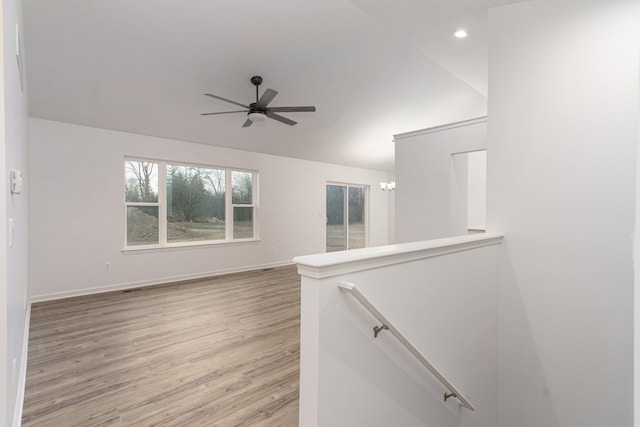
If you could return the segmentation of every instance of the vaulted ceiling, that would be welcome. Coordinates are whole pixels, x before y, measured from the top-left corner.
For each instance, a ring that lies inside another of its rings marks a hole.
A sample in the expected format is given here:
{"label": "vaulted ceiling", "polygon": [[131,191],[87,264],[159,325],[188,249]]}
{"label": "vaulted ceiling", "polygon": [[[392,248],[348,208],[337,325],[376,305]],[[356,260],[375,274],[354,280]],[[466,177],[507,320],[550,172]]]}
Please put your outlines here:
{"label": "vaulted ceiling", "polygon": [[[487,77],[487,7],[514,2],[507,0],[190,0],[25,0],[25,44],[30,112],[32,117],[265,153],[382,170],[393,169],[393,134],[486,115]],[[202,117],[199,113],[237,110],[236,106],[204,96],[208,92],[247,104],[255,100],[255,89],[248,80],[255,74],[265,78],[261,90],[272,88],[279,92],[270,106],[316,105],[316,113],[281,113],[299,123],[292,127],[270,120],[243,129],[244,113]],[[451,36],[455,29],[466,27],[470,37],[460,40]]]}

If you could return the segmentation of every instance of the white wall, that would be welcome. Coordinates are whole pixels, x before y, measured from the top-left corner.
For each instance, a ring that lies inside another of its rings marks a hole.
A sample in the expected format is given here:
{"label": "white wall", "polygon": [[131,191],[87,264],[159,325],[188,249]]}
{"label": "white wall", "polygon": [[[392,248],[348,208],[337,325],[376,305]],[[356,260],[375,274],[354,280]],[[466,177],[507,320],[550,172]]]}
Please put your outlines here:
{"label": "white wall", "polygon": [[[449,227],[451,235],[457,235],[466,234],[468,226],[468,197],[469,189],[468,185],[469,177],[469,170],[468,153],[458,153],[450,156],[448,160],[450,165],[449,196]],[[452,230],[453,224],[460,228],[457,233]],[[446,200],[442,200],[440,203],[446,202]]]}
{"label": "white wall", "polygon": [[488,185],[488,230],[504,232],[505,242],[500,269],[500,334],[499,427],[542,427],[631,426],[633,418],[633,305],[632,236],[634,225],[636,149],[637,142],[640,9],[638,2],[596,1],[531,1],[490,10]]}
{"label": "white wall", "polygon": [[[395,190],[391,191],[388,191],[388,243],[390,244],[395,243]],[[384,182],[395,182],[395,171],[389,174],[388,179]]]}
{"label": "white wall", "polygon": [[[432,239],[450,236],[467,234],[467,212],[466,201],[454,200],[457,196],[452,194],[456,175],[453,154],[481,150],[486,148],[486,119],[483,118],[394,136],[397,180],[395,195],[395,241],[399,243]],[[466,179],[459,183],[466,188]]]}
{"label": "white wall", "polygon": [[[640,424],[640,356],[640,325],[640,257],[635,255],[640,253],[640,168],[637,167],[640,165],[640,107],[638,110],[637,131],[636,168],[636,194],[634,240],[634,422],[636,426]],[[639,96],[638,105],[640,105],[640,90],[637,96]]]}
{"label": "white wall", "polygon": [[475,230],[484,230],[486,227],[486,164],[487,154],[486,150],[466,153],[468,164],[468,176],[467,187],[468,191],[467,198],[467,205],[468,211],[467,220],[468,228]]}
{"label": "white wall", "polygon": [[[370,246],[387,244],[387,194],[379,189],[379,182],[386,179],[386,172],[359,169],[145,136],[104,130],[36,119],[31,119],[31,238],[31,296],[36,299],[54,298],[68,295],[142,285],[165,281],[290,263],[294,256],[325,252],[325,183],[331,181],[370,185]],[[124,175],[123,156],[162,159],[259,170],[259,188],[260,242],[141,252],[122,252],[124,235],[123,201]],[[112,262],[112,271],[104,271],[105,261]]]}
{"label": "white wall", "polygon": [[[497,423],[497,253],[500,236],[476,235],[413,243],[296,258],[302,276],[300,415],[300,427],[375,427],[392,426],[413,427],[495,427]],[[389,332],[383,332],[375,339],[372,328],[381,324],[349,294],[336,286],[342,280],[358,286],[374,304],[475,407],[475,412],[462,408],[456,399],[442,400],[446,389],[407,352]]]}
{"label": "white wall", "polygon": [[[8,317],[9,307],[8,300],[7,249],[6,245],[7,239],[7,210],[6,197],[0,197],[0,309],[0,415],[0,426],[4,426],[8,425],[9,415],[7,409],[9,404],[7,397],[9,394],[8,384],[7,380],[9,369],[7,362],[9,358],[8,337]],[[0,83],[0,131],[3,135],[0,139],[0,188],[7,188],[7,170],[6,159],[7,141],[4,135],[5,125],[4,104],[5,106],[4,93],[4,85]],[[4,79],[4,61],[0,66],[0,78]],[[4,34],[0,33],[2,40],[0,47],[4,45]]]}
{"label": "white wall", "polygon": [[[0,425],[14,425],[14,419],[20,417],[22,396],[24,388],[24,373],[26,369],[25,334],[28,323],[26,301],[28,290],[28,208],[29,188],[28,153],[28,107],[25,70],[24,92],[21,88],[16,57],[16,24],[20,24],[20,31],[24,50],[24,34],[22,28],[22,3],[17,0],[3,0],[2,5],[2,46],[3,50],[2,93],[2,143],[0,159],[1,184],[4,191],[3,199],[0,205],[0,217],[2,225],[0,236],[3,248],[0,252],[0,271],[2,275],[0,282],[0,313],[3,317],[0,321],[0,360],[2,368],[0,376],[0,415]],[[22,170],[24,177],[24,189],[22,193],[13,195],[9,191],[8,176],[11,169]],[[9,248],[7,243],[8,231],[7,222],[11,218],[14,224],[13,243]]]}

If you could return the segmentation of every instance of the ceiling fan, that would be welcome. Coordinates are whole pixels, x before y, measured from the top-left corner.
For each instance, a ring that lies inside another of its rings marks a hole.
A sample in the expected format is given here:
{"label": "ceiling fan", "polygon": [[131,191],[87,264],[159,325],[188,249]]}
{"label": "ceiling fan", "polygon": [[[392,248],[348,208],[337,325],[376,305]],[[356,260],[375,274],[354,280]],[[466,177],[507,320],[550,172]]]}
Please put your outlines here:
{"label": "ceiling fan", "polygon": [[252,84],[256,86],[256,102],[250,103],[248,106],[216,95],[206,93],[205,96],[217,99],[245,108],[244,110],[228,111],[224,112],[202,113],[200,115],[212,115],[247,112],[247,118],[242,127],[249,127],[254,122],[264,121],[267,117],[292,126],[298,123],[297,122],[275,113],[282,112],[316,112],[315,106],[279,107],[268,107],[268,105],[279,92],[272,89],[267,88],[260,98],[259,95],[259,87],[263,81],[262,76],[253,76],[250,80]]}

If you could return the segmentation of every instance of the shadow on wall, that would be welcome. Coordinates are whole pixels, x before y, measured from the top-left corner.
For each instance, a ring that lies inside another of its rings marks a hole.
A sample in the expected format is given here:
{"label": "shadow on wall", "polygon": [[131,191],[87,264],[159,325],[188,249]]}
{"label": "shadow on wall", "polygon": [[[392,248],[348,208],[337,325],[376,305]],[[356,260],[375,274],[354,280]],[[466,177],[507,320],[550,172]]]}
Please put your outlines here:
{"label": "shadow on wall", "polygon": [[[498,252],[499,272],[499,315],[500,319],[499,344],[499,363],[502,367],[499,379],[499,426],[539,427],[543,425],[547,427],[560,427],[557,412],[553,405],[552,391],[548,385],[524,302],[508,251],[508,239]],[[525,407],[536,408],[534,411],[521,412],[517,409]],[[509,361],[518,361],[517,366],[508,367]],[[512,400],[525,401],[516,405],[511,404]],[[526,371],[519,368],[527,365]],[[508,343],[519,343],[512,346]],[[554,420],[551,425],[548,420]],[[523,389],[523,383],[527,388]]]}

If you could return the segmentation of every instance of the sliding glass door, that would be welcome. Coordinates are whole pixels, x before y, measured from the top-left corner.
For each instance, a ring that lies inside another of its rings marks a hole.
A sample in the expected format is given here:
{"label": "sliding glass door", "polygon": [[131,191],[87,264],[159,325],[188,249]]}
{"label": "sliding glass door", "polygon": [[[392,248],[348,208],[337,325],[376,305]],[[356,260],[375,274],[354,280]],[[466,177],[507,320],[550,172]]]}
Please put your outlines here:
{"label": "sliding glass door", "polygon": [[351,249],[362,248],[366,246],[367,234],[366,201],[367,187],[343,184],[327,184],[326,189],[326,251],[330,252]]}

